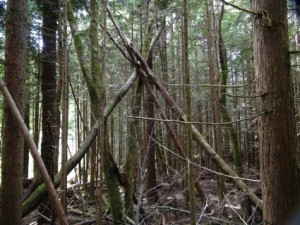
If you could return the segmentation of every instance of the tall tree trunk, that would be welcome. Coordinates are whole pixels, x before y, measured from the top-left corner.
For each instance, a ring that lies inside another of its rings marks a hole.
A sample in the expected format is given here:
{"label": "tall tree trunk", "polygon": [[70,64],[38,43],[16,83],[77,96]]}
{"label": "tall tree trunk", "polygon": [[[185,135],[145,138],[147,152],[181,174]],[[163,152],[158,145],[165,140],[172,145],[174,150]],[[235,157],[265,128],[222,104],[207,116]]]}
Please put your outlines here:
{"label": "tall tree trunk", "polygon": [[[91,53],[91,72],[89,82],[92,82],[88,85],[92,87],[93,93],[90,97],[91,103],[91,126],[99,118],[100,114],[100,78],[101,74],[100,53],[99,54],[100,48],[98,38],[99,11],[99,3],[95,0],[91,0],[90,5],[91,12],[90,25],[90,31]],[[96,178],[98,177],[97,170],[97,162],[96,157],[98,149],[99,150],[97,141],[92,147],[91,152],[91,166],[90,199],[94,199],[96,184]]]}
{"label": "tall tree trunk", "polygon": [[[24,142],[24,146],[23,163],[23,178],[26,179],[28,178],[29,168],[29,150],[28,146],[26,142]],[[24,121],[27,127],[29,127],[30,121],[30,106],[29,95],[28,90],[25,89],[25,98],[24,96],[25,102],[25,106]]]}
{"label": "tall tree trunk", "polygon": [[[272,1],[274,0],[257,0],[253,2],[254,11],[262,13],[260,17],[254,19],[254,54],[257,85],[257,92],[260,96],[258,100],[260,110],[265,113],[259,117],[259,138],[262,190],[264,206],[263,210],[264,216],[264,224],[280,225],[286,223],[297,202],[299,195],[299,185],[296,173],[296,152],[297,146],[296,141],[294,103],[293,90],[291,78],[288,39],[287,12],[287,2],[284,0]],[[273,40],[276,36],[276,41]]]}
{"label": "tall tree trunk", "polygon": [[[162,79],[162,83],[163,81],[166,85],[165,86],[168,91],[169,73],[168,64],[167,45],[167,29],[164,29],[161,36],[161,41],[159,42],[160,56],[161,63]],[[172,167],[173,155],[173,154],[169,152],[165,152],[167,153],[164,153],[165,159],[165,161],[167,165]],[[171,149],[172,148],[171,143],[171,139],[168,131],[165,132],[165,146],[169,149]],[[167,107],[166,109],[166,113],[168,118],[170,118],[171,114],[169,109]],[[164,14],[163,22],[162,22],[165,27],[166,25],[165,16]],[[167,166],[166,170],[168,176],[169,174],[169,170]],[[164,104],[167,105],[167,103]]]}
{"label": "tall tree trunk", "polygon": [[[190,85],[189,57],[189,44],[188,21],[188,0],[183,0],[183,15],[184,19],[183,24],[183,59],[184,83],[184,87],[187,120],[188,122],[192,121],[192,97]],[[190,225],[196,225],[196,212],[194,184],[195,180],[193,160],[194,156],[193,145],[193,139],[191,129],[191,124],[186,124],[187,140],[187,145],[186,145],[188,160],[188,188],[189,198],[188,196],[189,201],[190,221]]]}
{"label": "tall tree trunk", "polygon": [[[129,122],[128,151],[126,163],[125,168],[126,166],[126,178],[127,182],[125,186],[125,209],[127,214],[130,218],[134,218],[134,209],[133,204],[134,190],[136,181],[135,177],[137,166],[138,139],[138,132],[142,129],[138,126],[140,124],[138,120],[133,120]],[[137,86],[133,104],[132,112],[131,112],[133,116],[138,116],[141,108],[142,95],[143,89],[143,84],[142,79],[139,79]]]}
{"label": "tall tree trunk", "polygon": [[38,60],[38,73],[36,77],[36,85],[34,103],[34,128],[33,135],[36,146],[39,146],[40,128],[40,82],[41,84],[40,79],[41,74],[40,71],[40,60]]}
{"label": "tall tree trunk", "polygon": [[68,115],[69,111],[68,96],[68,60],[67,37],[67,0],[59,0],[60,8],[59,7],[60,12],[59,17],[59,33],[60,41],[59,39],[60,47],[59,52],[60,57],[59,61],[60,67],[60,78],[62,82],[62,114],[61,149],[61,191],[62,189],[61,198],[61,203],[63,208],[66,213],[67,211],[67,199],[66,195],[67,189],[67,174],[66,167],[68,151]]}
{"label": "tall tree trunk", "polygon": [[[58,4],[57,0],[51,0],[47,1],[43,1],[41,5],[42,10],[43,22],[42,37],[43,41],[42,58],[42,77],[41,81],[42,103],[42,131],[41,154],[46,167],[51,178],[55,177],[54,176],[55,170],[55,155],[56,151],[55,140],[55,126],[55,114],[54,105],[56,94],[56,42],[57,20],[57,13]],[[40,212],[50,218],[51,212],[49,209],[50,205],[45,207],[41,206]],[[42,224],[44,220],[41,216],[38,224]]]}
{"label": "tall tree trunk", "polygon": [[124,224],[125,222],[125,216],[121,199],[121,196],[119,190],[119,186],[120,184],[117,176],[116,175],[116,168],[114,164],[113,166],[113,160],[110,158],[112,157],[111,152],[109,140],[109,133],[107,125],[107,120],[105,120],[104,123],[104,133],[105,137],[104,140],[104,144],[105,148],[103,150],[103,162],[105,162],[103,166],[106,184],[107,184],[110,202],[110,207],[113,217],[114,221],[114,225]]}
{"label": "tall tree trunk", "polygon": [[[158,200],[158,194],[156,188],[156,144],[155,140],[156,138],[154,122],[153,120],[146,120],[146,149],[145,153],[146,161],[146,166],[145,164],[146,171],[145,176],[146,174],[146,195],[147,199],[151,204],[155,204]],[[145,36],[143,42],[143,53],[147,59],[147,63],[150,68],[153,68],[152,51],[148,48],[150,48],[150,44],[153,31],[152,28],[154,25],[153,13],[154,7],[154,1],[145,0],[145,25],[146,23],[145,32]],[[148,118],[155,118],[155,106],[153,96],[147,92],[145,100],[145,113]],[[153,89],[153,83],[148,81],[150,84],[151,89]]]}
{"label": "tall tree trunk", "polygon": [[[100,83],[99,94],[100,99],[98,107],[99,119],[100,126],[99,133],[104,134],[105,130],[104,125],[105,116],[104,118],[105,100],[105,89],[104,80],[106,73],[106,68],[107,46],[107,33],[106,35],[107,29],[107,0],[103,0],[102,8],[103,18],[103,25],[104,25],[102,33],[103,38],[102,41],[102,69],[98,79]],[[97,203],[97,213],[96,217],[97,225],[103,225],[103,215],[102,217],[103,205],[102,199],[103,197],[104,175],[103,168],[104,170],[104,157],[105,139],[105,135],[99,135],[98,136],[98,144],[100,159],[99,171],[98,198],[96,201]],[[99,14],[99,10],[96,10],[95,13]],[[113,123],[111,129],[113,133]],[[113,144],[113,134],[111,138]],[[111,120],[113,121],[113,116]]]}
{"label": "tall tree trunk", "polygon": [[237,174],[242,177],[243,173],[243,168],[242,164],[240,148],[237,131],[236,130],[234,126],[233,127],[232,119],[226,106],[226,98],[228,73],[228,68],[227,53],[224,41],[223,39],[221,26],[222,24],[222,20],[224,12],[224,5],[222,5],[219,22],[219,55],[221,71],[219,82],[220,86],[220,95],[219,102],[220,106],[219,106],[223,122],[229,123],[226,127],[226,133],[228,132],[229,133],[230,143],[231,153],[232,151],[234,162],[234,169]]}
{"label": "tall tree trunk", "polygon": [[[23,175],[23,153],[24,143],[21,131],[11,112],[9,110],[5,101],[4,106],[4,130],[2,154],[1,191],[0,224],[11,225],[21,224],[22,213],[21,208],[23,189],[23,185],[22,181]],[[5,72],[5,81],[10,92],[21,114],[24,114],[25,91],[26,45],[27,15],[27,0],[7,0],[7,6],[6,29],[5,56],[6,63]]]}
{"label": "tall tree trunk", "polygon": [[[214,140],[216,151],[222,158],[223,152],[223,139],[221,127],[219,123],[221,122],[221,114],[219,102],[219,89],[214,85],[218,85],[220,80],[219,67],[218,57],[217,34],[218,31],[216,27],[217,27],[214,9],[214,5],[213,0],[208,0],[207,5],[207,21],[208,35],[207,39],[208,53],[209,68],[210,80],[211,85],[212,83],[211,92],[211,101],[213,116],[213,122],[216,123],[214,131]],[[224,190],[225,189],[224,184],[224,178],[221,174],[218,178],[218,194],[220,199],[222,199]]]}

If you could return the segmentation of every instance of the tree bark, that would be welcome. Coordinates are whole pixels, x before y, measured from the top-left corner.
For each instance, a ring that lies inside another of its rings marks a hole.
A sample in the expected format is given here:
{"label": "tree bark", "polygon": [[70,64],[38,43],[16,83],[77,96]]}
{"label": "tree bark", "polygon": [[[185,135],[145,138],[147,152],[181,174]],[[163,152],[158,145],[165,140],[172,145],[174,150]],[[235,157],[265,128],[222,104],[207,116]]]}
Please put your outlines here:
{"label": "tree bark", "polygon": [[[186,109],[187,121],[192,121],[192,94],[190,86],[190,79],[189,56],[189,44],[188,21],[188,1],[184,0],[183,3],[183,50],[182,48],[183,54],[183,63],[184,85],[185,83],[184,89]],[[193,163],[194,161],[193,138],[191,130],[191,124],[186,124],[185,128],[186,134],[186,150],[188,158],[188,199],[190,215],[190,225],[196,225],[196,214],[195,193],[194,188],[195,176],[194,167]]]}
{"label": "tree bark", "polygon": [[[158,193],[156,189],[156,141],[155,143],[156,136],[156,132],[154,122],[153,120],[147,120],[146,123],[146,137],[145,156],[146,160],[145,161],[145,179],[146,195],[147,201],[151,204],[155,204],[158,200]],[[151,49],[150,51],[151,37],[153,32],[154,18],[153,20],[154,14],[154,2],[152,1],[144,0],[145,8],[145,18],[144,18],[146,26],[145,25],[143,44],[142,48],[143,48],[142,52],[147,60],[147,65],[151,68],[154,66],[152,61],[153,53]],[[147,93],[145,97],[145,103],[144,107],[145,109],[145,115],[149,118],[153,118],[155,115],[155,108],[153,96],[151,94]],[[150,81],[150,88],[153,89],[153,85]]]}
{"label": "tree bark", "polygon": [[[49,174],[52,179],[55,173],[55,154],[57,153],[55,143],[56,145],[55,136],[55,111],[54,106],[56,95],[56,55],[57,51],[56,46],[57,17],[58,1],[56,0],[50,0],[48,1],[42,1],[40,6],[42,10],[42,29],[43,48],[42,51],[42,77],[41,82],[42,104],[42,132],[41,151],[41,155]],[[49,218],[51,218],[51,206],[45,202],[45,206],[41,206],[40,212]],[[44,218],[40,216],[38,224],[43,224]]]}
{"label": "tree bark", "polygon": [[[219,156],[222,157],[223,153],[223,137],[221,128],[220,124],[221,120],[221,112],[219,102],[219,89],[214,85],[218,85],[220,80],[219,67],[218,55],[217,36],[217,26],[216,21],[214,1],[210,0],[206,4],[207,9],[206,10],[208,34],[207,38],[208,56],[209,65],[210,83],[212,84],[211,91],[211,106],[213,114],[213,122],[216,123],[214,130],[214,146]],[[220,175],[218,178],[218,195],[220,199],[223,199],[224,191],[225,190],[224,177]]]}
{"label": "tree bark", "polygon": [[264,224],[280,225],[286,223],[293,210],[296,206],[299,195],[299,185],[296,172],[296,149],[297,149],[293,90],[290,69],[289,46],[287,18],[287,2],[284,0],[272,1],[274,0],[257,0],[253,2],[254,10],[261,13],[260,17],[254,19],[254,54],[257,85],[257,93],[261,96],[258,100],[259,106],[261,111],[266,112],[259,119],[259,135],[260,157],[261,176],[264,207],[263,211],[264,215]]}
{"label": "tree bark", "polygon": [[62,90],[61,89],[62,94],[61,99],[62,97],[62,115],[61,138],[61,191],[62,189],[61,196],[61,203],[63,208],[66,213],[67,211],[67,195],[66,197],[67,189],[67,179],[66,166],[68,155],[68,116],[69,110],[68,89],[69,85],[68,84],[68,58],[67,35],[67,0],[59,0],[60,7],[59,22],[59,33],[60,41],[59,39],[60,46],[59,53],[60,57],[59,61],[60,69],[60,75]]}
{"label": "tree bark", "polygon": [[[8,107],[7,102],[4,102],[4,122],[3,126],[4,130],[2,154],[1,191],[0,224],[11,225],[21,224],[21,206],[23,187],[23,153],[24,143],[22,135],[17,123]],[[22,115],[24,115],[25,87],[26,50],[27,8],[27,0],[8,0],[7,3],[6,29],[5,56],[6,65],[5,70],[5,81],[18,108]]]}

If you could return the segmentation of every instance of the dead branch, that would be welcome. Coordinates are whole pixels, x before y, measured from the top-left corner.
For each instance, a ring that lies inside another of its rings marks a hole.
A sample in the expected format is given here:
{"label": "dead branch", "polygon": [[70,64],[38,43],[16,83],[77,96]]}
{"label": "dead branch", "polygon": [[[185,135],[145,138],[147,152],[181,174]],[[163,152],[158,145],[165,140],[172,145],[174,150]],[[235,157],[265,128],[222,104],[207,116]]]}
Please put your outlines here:
{"label": "dead branch", "polygon": [[221,0],[221,2],[222,2],[226,5],[228,5],[241,11],[245,11],[244,12],[252,14],[258,16],[262,16],[262,13],[260,13],[246,9],[243,8],[235,5],[224,0]]}

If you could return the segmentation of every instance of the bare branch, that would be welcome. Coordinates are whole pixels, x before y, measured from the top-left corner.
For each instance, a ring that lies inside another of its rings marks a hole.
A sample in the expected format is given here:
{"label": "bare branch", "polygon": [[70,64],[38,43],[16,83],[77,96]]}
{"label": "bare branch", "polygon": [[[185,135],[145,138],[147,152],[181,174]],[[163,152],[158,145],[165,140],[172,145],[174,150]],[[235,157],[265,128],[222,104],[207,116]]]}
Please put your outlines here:
{"label": "bare branch", "polygon": [[222,2],[226,5],[228,5],[241,11],[245,11],[244,12],[252,14],[258,16],[262,16],[262,13],[260,13],[246,9],[240,7],[228,2],[224,0],[221,0],[221,2]]}
{"label": "bare branch", "polygon": [[126,116],[127,118],[143,120],[151,120],[161,122],[172,122],[182,124],[190,124],[207,125],[227,125],[237,123],[248,120],[256,118],[265,113],[267,112],[262,111],[264,112],[261,112],[252,116],[242,119],[229,122],[216,123],[202,122],[196,122],[194,121],[190,122],[178,120],[169,120],[154,118],[140,117],[130,116]]}

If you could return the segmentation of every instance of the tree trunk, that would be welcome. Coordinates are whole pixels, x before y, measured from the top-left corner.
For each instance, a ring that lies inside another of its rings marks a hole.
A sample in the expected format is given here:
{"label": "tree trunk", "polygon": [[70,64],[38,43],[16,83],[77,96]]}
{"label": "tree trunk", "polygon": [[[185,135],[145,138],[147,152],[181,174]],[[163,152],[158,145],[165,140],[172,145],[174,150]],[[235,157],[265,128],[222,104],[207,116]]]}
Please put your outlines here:
{"label": "tree trunk", "polygon": [[[43,160],[50,176],[52,179],[54,177],[55,169],[55,155],[56,151],[55,140],[55,126],[55,114],[54,105],[56,94],[56,42],[57,20],[57,13],[58,4],[57,0],[51,0],[42,2],[41,6],[42,10],[43,22],[42,37],[43,41],[42,60],[42,78],[41,82],[42,102],[42,131],[41,154]],[[44,207],[42,206],[40,210],[41,213],[49,218],[51,214],[50,205]],[[44,220],[41,216],[38,224],[42,224]]]}
{"label": "tree trunk", "polygon": [[109,139],[109,134],[107,126],[107,122],[105,119],[104,124],[104,133],[105,137],[104,142],[105,147],[103,150],[103,161],[105,162],[103,166],[106,184],[108,188],[108,192],[110,201],[110,207],[114,221],[114,225],[124,224],[125,222],[125,215],[123,209],[123,205],[121,200],[121,196],[119,190],[119,186],[120,184],[116,173],[115,166],[113,163],[110,146]]}
{"label": "tree trunk", "polygon": [[223,122],[229,123],[226,127],[226,133],[228,132],[229,133],[230,143],[231,153],[232,151],[234,162],[234,169],[237,174],[241,177],[242,177],[243,173],[243,168],[242,164],[240,148],[237,131],[236,130],[234,126],[233,127],[232,119],[226,106],[226,94],[227,88],[226,88],[228,76],[228,71],[227,52],[225,46],[224,40],[223,39],[221,26],[222,24],[222,19],[224,12],[224,5],[222,5],[219,22],[219,55],[221,71],[220,81],[219,83],[221,87],[220,88],[220,95],[219,102],[220,106],[219,106]]}
{"label": "tree trunk", "polygon": [[260,110],[265,113],[259,117],[259,137],[262,190],[264,206],[263,210],[264,216],[264,224],[280,225],[286,223],[293,210],[297,205],[299,185],[296,174],[296,152],[297,146],[296,141],[294,103],[293,91],[290,68],[288,31],[287,18],[287,2],[284,0],[272,1],[274,0],[257,0],[253,2],[255,11],[263,14],[254,18],[254,55],[256,72],[257,92],[260,96],[258,100]]}
{"label": "tree trunk", "polygon": [[[11,225],[21,224],[21,205],[23,190],[23,185],[22,181],[23,177],[23,152],[24,144],[22,135],[18,125],[12,114],[9,110],[6,101],[4,107],[4,130],[2,154],[1,196],[0,219],[0,224]],[[5,72],[5,80],[7,87],[10,91],[22,116],[24,115],[25,89],[26,48],[27,12],[27,0],[7,0],[7,6],[6,29],[5,56],[6,63]]]}
{"label": "tree trunk", "polygon": [[[28,179],[29,167],[29,149],[27,143],[24,142],[24,147],[23,164],[23,177],[24,179]],[[30,107],[29,94],[27,90],[25,90],[25,106],[24,121],[27,127],[31,126],[30,125]]]}
{"label": "tree trunk", "polygon": [[[128,181],[125,186],[125,209],[129,217],[133,219],[134,217],[134,211],[133,200],[134,192],[136,181],[135,177],[137,166],[138,139],[138,133],[141,129],[139,126],[139,120],[133,120],[129,122],[128,151],[126,163],[125,167],[126,169],[126,180]],[[132,112],[132,116],[138,116],[141,108],[142,95],[143,89],[143,84],[142,79],[139,79],[137,86],[133,105]]]}
{"label": "tree trunk", "polygon": [[[147,201],[151,204],[155,204],[158,200],[158,194],[156,188],[156,141],[155,143],[156,136],[155,125],[153,120],[146,120],[146,145],[145,150],[146,148],[145,155],[146,159],[145,164],[146,174],[145,172],[146,191],[146,195]],[[153,14],[154,6],[154,2],[152,1],[144,0],[145,8],[145,24],[146,24],[144,33],[145,33],[143,41],[143,53],[147,61],[148,66],[151,68],[153,67],[152,58],[153,53],[150,49],[150,44],[153,31],[152,28],[154,24]],[[151,118],[155,118],[155,108],[153,96],[147,92],[145,100],[145,111],[146,117]],[[153,85],[150,81],[150,88],[153,89]]]}
{"label": "tree trunk", "polygon": [[[67,189],[67,174],[66,167],[68,152],[68,115],[69,111],[68,92],[68,59],[67,36],[67,0],[60,0],[59,30],[60,44],[60,49],[59,53],[60,57],[59,61],[60,67],[60,78],[62,82],[61,84],[62,88],[61,92],[62,92],[62,115],[61,138],[61,187],[60,185],[62,191],[61,196],[61,203],[63,208],[66,213],[67,211],[67,195],[66,197]],[[59,117],[59,115],[56,116]]]}
{"label": "tree trunk", "polygon": [[[192,121],[192,95],[190,85],[189,57],[189,47],[188,18],[188,0],[183,0],[183,19],[184,17],[183,26],[183,60],[184,88],[187,120],[188,122]],[[194,159],[193,142],[193,138],[191,130],[191,124],[186,124],[185,130],[186,132],[186,140],[187,138],[186,150],[188,158],[188,198],[189,202],[190,220],[190,225],[196,225],[196,213],[195,196],[194,185],[195,179],[194,164],[193,166]]]}
{"label": "tree trunk", "polygon": [[[211,91],[211,104],[213,115],[213,122],[216,123],[214,130],[214,140],[216,152],[222,157],[223,153],[223,137],[221,128],[220,124],[221,120],[221,112],[219,102],[219,92],[218,87],[214,86],[219,84],[220,77],[219,70],[218,53],[217,38],[217,34],[218,30],[216,29],[217,25],[216,23],[215,12],[214,13],[215,7],[213,1],[209,0],[207,3],[207,21],[208,35],[207,39],[208,51],[209,71],[210,77],[210,83],[212,84]],[[223,199],[223,194],[225,189],[224,182],[224,177],[220,175],[218,178],[218,194],[220,199]]]}

